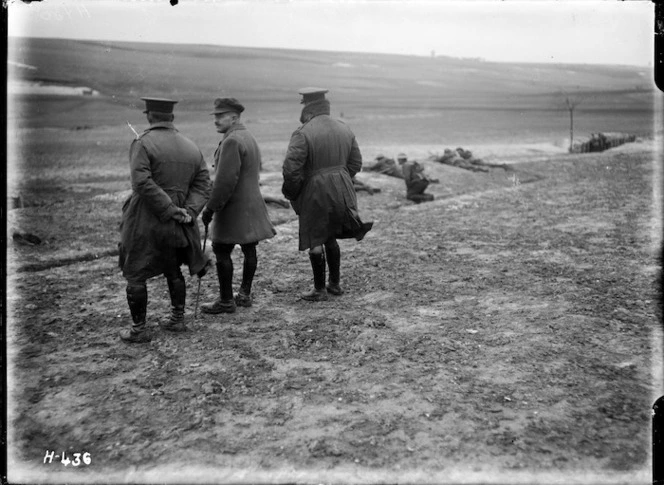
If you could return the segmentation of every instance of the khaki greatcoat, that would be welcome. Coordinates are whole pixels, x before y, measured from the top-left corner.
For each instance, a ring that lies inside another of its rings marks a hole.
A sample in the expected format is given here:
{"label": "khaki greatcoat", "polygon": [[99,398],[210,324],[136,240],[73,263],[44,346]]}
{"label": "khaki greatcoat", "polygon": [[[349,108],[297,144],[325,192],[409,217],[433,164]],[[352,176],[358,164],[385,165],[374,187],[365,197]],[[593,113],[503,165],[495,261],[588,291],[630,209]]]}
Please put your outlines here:
{"label": "khaki greatcoat", "polygon": [[215,169],[212,193],[206,207],[214,212],[212,227],[212,242],[226,244],[242,244],[258,242],[273,237],[276,232],[269,218],[267,208],[261,193],[259,183],[261,156],[256,140],[242,123],[237,123],[226,132],[215,153]]}
{"label": "khaki greatcoat", "polygon": [[[181,253],[185,259],[177,262],[189,265],[190,274],[197,274],[207,262],[201,250],[199,229],[195,221],[206,202],[210,192],[210,178],[206,163],[200,150],[192,141],[179,133],[172,123],[163,122],[153,124],[133,142],[130,148],[130,174],[133,192],[122,207],[122,218],[120,226],[120,266],[127,280],[140,282],[161,274],[172,265],[173,248],[185,248]],[[194,224],[181,224],[172,219],[178,208],[186,208],[194,220]]]}
{"label": "khaki greatcoat", "polygon": [[309,249],[323,244],[331,238],[352,238],[363,228],[358,214],[356,193],[351,179],[362,168],[362,157],[354,134],[346,124],[329,116],[329,104],[323,103],[309,105],[304,108],[314,116],[292,134],[283,166],[283,181],[282,192],[291,202],[295,211],[299,216],[299,250]]}

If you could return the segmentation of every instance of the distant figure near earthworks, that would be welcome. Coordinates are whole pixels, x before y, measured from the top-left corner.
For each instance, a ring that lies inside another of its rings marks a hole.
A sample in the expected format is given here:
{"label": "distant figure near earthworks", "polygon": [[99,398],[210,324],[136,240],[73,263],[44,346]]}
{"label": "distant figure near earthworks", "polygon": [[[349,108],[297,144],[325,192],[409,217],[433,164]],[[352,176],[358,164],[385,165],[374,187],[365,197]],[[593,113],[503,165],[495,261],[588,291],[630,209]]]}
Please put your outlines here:
{"label": "distant figure near earthworks", "polygon": [[431,155],[430,159],[437,162],[459,168],[476,172],[489,172],[489,167],[499,167],[504,168],[503,165],[497,165],[485,163],[482,159],[476,158],[471,151],[458,147],[455,151],[445,147],[443,155]]}
{"label": "distant figure near earthworks", "polygon": [[381,154],[376,157],[374,164],[363,167],[363,171],[370,171],[380,173],[386,175],[395,177],[403,179],[404,177],[402,169],[393,159],[388,158]]}
{"label": "distant figure near earthworks", "polygon": [[363,182],[358,180],[355,175],[352,179],[353,186],[356,192],[366,191],[370,195],[381,192],[380,188],[373,187]]}
{"label": "distant figure near earthworks", "polygon": [[424,174],[424,167],[416,161],[408,161],[406,154],[400,153],[397,158],[403,172],[406,188],[406,198],[417,203],[428,202],[434,200],[434,194],[425,193],[425,191],[431,183],[439,183],[438,179],[433,179]]}

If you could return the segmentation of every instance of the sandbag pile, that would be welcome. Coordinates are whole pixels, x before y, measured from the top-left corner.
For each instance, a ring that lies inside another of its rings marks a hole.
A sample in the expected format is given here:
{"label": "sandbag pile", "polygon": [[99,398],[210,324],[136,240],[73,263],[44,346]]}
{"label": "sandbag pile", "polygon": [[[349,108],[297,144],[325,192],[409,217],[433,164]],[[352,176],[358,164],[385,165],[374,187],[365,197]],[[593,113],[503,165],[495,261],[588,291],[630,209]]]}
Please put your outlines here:
{"label": "sandbag pile", "polygon": [[464,169],[479,172],[489,172],[489,167],[480,159],[474,157],[471,151],[459,147],[454,150],[447,148],[445,149],[443,155],[434,154],[429,157],[430,160]]}
{"label": "sandbag pile", "polygon": [[570,149],[570,153],[579,153],[600,152],[627,143],[633,142],[637,139],[635,135],[620,133],[594,133],[588,138],[582,139],[575,142]]}

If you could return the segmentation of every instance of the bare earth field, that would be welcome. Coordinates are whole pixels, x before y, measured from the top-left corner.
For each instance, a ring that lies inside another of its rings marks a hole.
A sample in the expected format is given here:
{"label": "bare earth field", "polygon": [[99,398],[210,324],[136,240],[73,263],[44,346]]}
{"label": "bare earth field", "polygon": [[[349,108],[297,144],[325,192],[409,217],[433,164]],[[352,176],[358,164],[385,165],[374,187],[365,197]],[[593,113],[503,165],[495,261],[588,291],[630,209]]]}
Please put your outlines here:
{"label": "bare earth field", "polygon": [[[223,316],[193,315],[197,279],[188,280],[188,333],[181,335],[163,334],[156,325],[169,311],[165,280],[149,281],[148,321],[155,333],[151,344],[132,346],[119,342],[118,333],[130,320],[115,252],[121,204],[129,188],[127,170],[105,163],[115,149],[87,129],[76,135],[82,146],[69,152],[69,161],[58,167],[49,136],[72,144],[71,131],[38,131],[30,142],[32,167],[21,176],[24,208],[8,211],[9,478],[11,483],[228,483],[582,483],[645,484],[650,482],[650,411],[661,391],[661,309],[656,307],[661,203],[654,189],[661,179],[652,140],[643,140],[598,154],[573,155],[513,145],[511,152],[495,150],[490,161],[511,163],[481,174],[426,161],[429,146],[399,145],[442,182],[430,188],[437,200],[417,206],[405,199],[403,181],[363,171],[357,178],[382,190],[376,194],[358,193],[362,217],[376,224],[363,242],[342,241],[342,283],[347,293],[323,303],[304,302],[297,295],[312,283],[307,254],[297,252],[297,223],[291,210],[269,205],[278,236],[260,244],[254,307]],[[264,194],[280,195],[282,161],[268,149],[262,179]],[[215,298],[217,285],[214,273],[202,279],[200,302]],[[38,235],[43,243],[31,246],[11,239],[14,232]],[[88,452],[91,464],[60,462]],[[383,148],[377,143],[364,151],[367,162]],[[236,280],[240,278],[241,251],[235,250]],[[92,167],[82,177],[76,166]],[[59,456],[44,463],[48,452]]]}

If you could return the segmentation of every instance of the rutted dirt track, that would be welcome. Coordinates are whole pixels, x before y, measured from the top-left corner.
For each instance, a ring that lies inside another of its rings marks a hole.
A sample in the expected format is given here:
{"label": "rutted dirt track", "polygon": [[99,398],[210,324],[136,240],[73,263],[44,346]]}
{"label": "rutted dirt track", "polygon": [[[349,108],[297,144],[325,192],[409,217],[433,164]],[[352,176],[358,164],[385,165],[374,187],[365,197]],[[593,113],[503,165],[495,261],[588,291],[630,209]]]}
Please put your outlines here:
{"label": "rutted dirt track", "polygon": [[[403,181],[363,172],[358,178],[382,190],[376,194],[358,193],[362,218],[377,222],[364,242],[342,241],[342,282],[347,294],[321,303],[303,302],[296,296],[312,284],[308,258],[297,250],[297,223],[288,209],[269,208],[278,225],[278,236],[260,244],[254,306],[231,315],[193,317],[196,279],[188,282],[188,334],[163,334],[155,325],[169,311],[165,280],[149,280],[148,320],[155,334],[149,345],[128,346],[116,336],[129,322],[122,279],[113,257],[14,274],[9,286],[10,388],[10,476],[24,481],[113,482],[371,482],[650,483],[649,412],[659,389],[653,385],[660,340],[655,299],[657,271],[653,234],[653,154],[649,146],[611,150],[602,154],[553,157],[546,162],[515,164],[512,170],[495,169],[489,174],[467,174],[454,167],[427,164],[428,171],[442,181],[429,190],[439,197],[430,204],[414,205],[403,198]],[[39,260],[63,258],[69,249],[39,255],[40,247],[10,247],[15,269]],[[45,451],[91,453],[91,465],[43,464]],[[264,190],[273,192],[279,186],[278,163],[265,167]],[[202,280],[201,303],[215,298],[217,285],[214,273]],[[40,208],[27,208],[12,216],[13,225],[29,230],[28,216]],[[235,250],[236,281],[242,252]]]}

